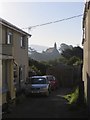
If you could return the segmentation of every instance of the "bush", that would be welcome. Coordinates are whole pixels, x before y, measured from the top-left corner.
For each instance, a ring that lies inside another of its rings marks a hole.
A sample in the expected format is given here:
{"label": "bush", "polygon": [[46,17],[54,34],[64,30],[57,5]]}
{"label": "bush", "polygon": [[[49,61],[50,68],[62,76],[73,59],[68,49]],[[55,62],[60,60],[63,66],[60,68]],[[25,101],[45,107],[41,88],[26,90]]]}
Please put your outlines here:
{"label": "bush", "polygon": [[68,101],[68,104],[72,104],[77,102],[79,94],[79,87],[76,87],[75,91],[73,93],[62,96]]}

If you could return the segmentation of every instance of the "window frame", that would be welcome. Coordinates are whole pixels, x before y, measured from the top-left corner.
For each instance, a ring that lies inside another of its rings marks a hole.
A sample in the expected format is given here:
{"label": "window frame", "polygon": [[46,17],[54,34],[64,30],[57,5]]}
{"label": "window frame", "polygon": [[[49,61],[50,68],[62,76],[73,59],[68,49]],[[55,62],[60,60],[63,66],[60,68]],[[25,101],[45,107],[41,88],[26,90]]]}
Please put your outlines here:
{"label": "window frame", "polygon": [[12,31],[7,31],[7,35],[6,44],[11,45],[13,42],[13,35]]}
{"label": "window frame", "polygon": [[25,77],[25,65],[20,65],[19,68],[19,79],[20,83],[24,81]]}
{"label": "window frame", "polygon": [[25,37],[26,39],[25,35],[21,35],[20,40],[20,47],[25,49],[26,47],[26,42]]}

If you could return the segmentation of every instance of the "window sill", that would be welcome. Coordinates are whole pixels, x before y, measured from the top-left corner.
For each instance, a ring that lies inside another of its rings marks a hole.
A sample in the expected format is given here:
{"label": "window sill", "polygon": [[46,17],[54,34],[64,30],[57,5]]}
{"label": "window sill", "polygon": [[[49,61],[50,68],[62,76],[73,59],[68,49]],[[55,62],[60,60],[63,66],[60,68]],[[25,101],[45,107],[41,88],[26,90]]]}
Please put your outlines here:
{"label": "window sill", "polygon": [[25,47],[20,47],[23,49],[25,49]]}

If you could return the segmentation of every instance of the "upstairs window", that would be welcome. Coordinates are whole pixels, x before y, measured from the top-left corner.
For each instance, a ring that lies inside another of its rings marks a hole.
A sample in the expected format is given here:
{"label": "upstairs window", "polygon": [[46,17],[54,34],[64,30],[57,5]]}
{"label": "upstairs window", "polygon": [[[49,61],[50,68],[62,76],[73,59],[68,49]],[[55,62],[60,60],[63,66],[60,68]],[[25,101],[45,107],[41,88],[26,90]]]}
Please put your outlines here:
{"label": "upstairs window", "polygon": [[21,47],[24,48],[25,48],[26,45],[25,40],[25,36],[21,36],[21,42],[20,40],[21,44]]}
{"label": "upstairs window", "polygon": [[12,44],[12,32],[8,32],[7,37],[7,44]]}

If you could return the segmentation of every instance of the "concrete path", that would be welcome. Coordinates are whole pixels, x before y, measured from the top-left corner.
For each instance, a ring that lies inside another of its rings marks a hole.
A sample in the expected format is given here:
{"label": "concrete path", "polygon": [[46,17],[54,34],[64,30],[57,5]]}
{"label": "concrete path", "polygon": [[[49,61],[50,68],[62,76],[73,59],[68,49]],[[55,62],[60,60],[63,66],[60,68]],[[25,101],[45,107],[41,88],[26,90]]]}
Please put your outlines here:
{"label": "concrete path", "polygon": [[12,112],[8,114],[4,114],[3,117],[4,118],[88,118],[88,114],[87,109],[81,106],[79,107],[75,107],[72,109],[67,105],[67,101],[60,96],[63,95],[64,95],[71,92],[73,90],[66,88],[61,88],[57,90],[52,92],[49,97],[43,96],[31,96],[26,98],[25,95],[23,98],[21,102],[15,106]]}

